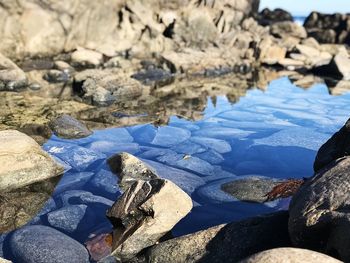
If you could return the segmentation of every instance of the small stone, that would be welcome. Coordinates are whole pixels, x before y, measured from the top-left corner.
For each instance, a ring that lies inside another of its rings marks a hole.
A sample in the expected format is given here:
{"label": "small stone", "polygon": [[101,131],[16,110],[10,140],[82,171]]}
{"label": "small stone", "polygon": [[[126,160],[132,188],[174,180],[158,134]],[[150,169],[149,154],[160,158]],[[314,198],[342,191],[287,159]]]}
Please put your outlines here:
{"label": "small stone", "polygon": [[57,136],[68,139],[79,138],[87,137],[88,136],[92,134],[92,132],[83,124],[74,118],[68,115],[63,115],[51,121],[49,124],[50,127]]}
{"label": "small stone", "polygon": [[103,63],[103,55],[100,53],[95,51],[82,48],[78,48],[75,52],[73,52],[71,56],[72,64],[81,67],[97,67]]}
{"label": "small stone", "polygon": [[49,70],[43,77],[47,82],[54,83],[65,83],[69,81],[70,77],[69,73],[65,71],[63,71],[52,69],[54,70]]}
{"label": "small stone", "polygon": [[74,262],[89,263],[89,255],[86,249],[81,244],[57,230],[44,226],[27,226],[13,233],[10,239],[9,244],[12,253],[16,261],[16,262],[39,263],[47,263],[52,262],[59,263]]}

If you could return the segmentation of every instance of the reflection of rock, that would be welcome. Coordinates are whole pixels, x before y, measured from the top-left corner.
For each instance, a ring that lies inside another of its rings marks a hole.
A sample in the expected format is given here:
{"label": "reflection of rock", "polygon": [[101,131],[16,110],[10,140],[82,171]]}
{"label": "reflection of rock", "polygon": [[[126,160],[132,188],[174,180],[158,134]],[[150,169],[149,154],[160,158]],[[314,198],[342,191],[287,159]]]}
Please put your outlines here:
{"label": "reflection of rock", "polygon": [[0,132],[0,158],[1,162],[0,173],[0,190],[1,192],[13,190],[19,188],[57,176],[63,172],[63,168],[59,165],[45,152],[41,148],[33,139],[22,133],[12,130]]}
{"label": "reflection of rock", "polygon": [[350,217],[348,209],[350,203],[349,180],[350,158],[344,157],[333,162],[324,169],[320,170],[317,174],[305,183],[293,197],[289,210],[290,215],[289,222],[289,232],[293,244],[299,247],[305,247],[333,255],[346,262],[350,260],[349,246],[350,246],[349,236],[350,222]]}
{"label": "reflection of rock", "polygon": [[148,181],[137,181],[117,200],[107,214],[114,227],[113,238],[113,250],[112,255],[123,260],[131,258],[145,248],[154,245],[163,236],[175,226],[192,208],[192,201],[190,197],[172,182],[161,179],[153,179]]}
{"label": "reflection of rock", "polygon": [[68,115],[63,115],[53,120],[49,123],[50,127],[55,134],[60,137],[69,139],[76,138],[81,138],[86,137],[92,134],[92,132],[83,124],[74,118]]}
{"label": "reflection of rock", "polygon": [[15,91],[23,87],[27,84],[27,80],[25,75],[23,71],[14,63],[9,59],[4,56],[0,53],[0,91],[8,90],[13,91]]}
{"label": "reflection of rock", "polygon": [[17,262],[53,262],[57,263],[74,262],[80,262],[85,263],[89,262],[89,255],[86,249],[81,244],[62,233],[52,228],[44,226],[28,226],[16,231],[11,237],[10,242],[10,248],[13,255]]}
{"label": "reflection of rock", "polygon": [[274,214],[266,215],[224,225],[217,226],[198,232],[166,241],[152,247],[147,253],[149,262],[229,262],[237,262],[255,253],[268,249],[290,246],[287,228],[288,215],[287,211]]}
{"label": "reflection of rock", "polygon": [[338,260],[324,254],[309,250],[297,248],[293,248],[289,247],[290,248],[278,248],[265,251],[257,253],[258,254],[253,255],[242,261],[239,263],[266,263],[270,262],[281,263],[302,263],[307,262],[330,263],[342,263]]}

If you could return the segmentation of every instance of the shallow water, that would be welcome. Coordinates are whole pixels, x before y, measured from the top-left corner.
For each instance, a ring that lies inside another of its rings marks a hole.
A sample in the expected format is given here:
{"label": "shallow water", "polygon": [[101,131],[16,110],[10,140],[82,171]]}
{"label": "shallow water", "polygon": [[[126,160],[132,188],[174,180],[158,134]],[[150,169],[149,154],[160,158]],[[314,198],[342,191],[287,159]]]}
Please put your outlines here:
{"label": "shallow water", "polygon": [[[237,201],[219,189],[222,184],[244,176],[257,175],[275,178],[299,178],[312,176],[313,172],[312,165],[318,148],[348,119],[350,110],[350,94],[339,96],[330,96],[326,86],[318,84],[306,90],[296,87],[286,78],[281,78],[270,83],[266,91],[252,89],[235,104],[231,104],[225,96],[209,98],[202,119],[194,122],[173,116],[167,126],[156,127],[150,124],[133,126],[124,128],[111,128],[94,132],[92,136],[77,140],[66,140],[53,137],[42,147],[66,166],[66,172],[43,211],[29,224],[41,224],[51,226],[83,243],[91,233],[103,233],[111,230],[111,226],[105,216],[105,211],[121,193],[117,185],[117,177],[111,173],[105,160],[113,154],[124,151],[138,156],[155,168],[160,176],[173,181],[191,196],[194,203],[193,211],[175,227],[172,233],[176,236],[189,233],[212,226],[286,208],[285,201],[277,201],[266,204],[256,204]],[[81,214],[68,209],[73,205],[80,205]]]}

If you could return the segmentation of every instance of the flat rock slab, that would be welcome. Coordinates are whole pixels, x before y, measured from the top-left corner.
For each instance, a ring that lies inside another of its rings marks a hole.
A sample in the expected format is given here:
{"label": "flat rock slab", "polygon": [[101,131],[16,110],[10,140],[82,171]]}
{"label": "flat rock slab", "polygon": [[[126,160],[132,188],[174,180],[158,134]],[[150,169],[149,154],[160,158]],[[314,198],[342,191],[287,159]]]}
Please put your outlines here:
{"label": "flat rock slab", "polygon": [[189,213],[192,208],[192,201],[190,197],[172,182],[161,179],[153,179],[148,181],[139,180],[132,185],[114,204],[107,214],[114,228],[113,235],[113,250],[112,255],[121,260],[126,260],[133,257],[145,248],[154,245],[163,236],[168,232],[185,216]]}
{"label": "flat rock slab", "polygon": [[50,127],[55,134],[56,135],[63,138],[69,139],[86,137],[92,134],[92,133],[85,125],[74,118],[68,115],[63,115],[51,121],[49,124]]}
{"label": "flat rock slab", "polygon": [[294,248],[288,247],[290,248],[278,248],[265,251],[256,254],[246,259],[241,261],[240,263],[266,263],[270,262],[277,263],[303,263],[307,262],[330,263],[340,263],[342,262],[331,257],[330,256],[306,249]]}
{"label": "flat rock slab", "polygon": [[36,263],[63,263],[70,262],[89,263],[89,256],[88,252],[81,244],[62,233],[52,228],[44,226],[28,226],[14,232],[9,241],[10,248],[13,255],[17,262]]}
{"label": "flat rock slab", "polygon": [[19,188],[57,176],[63,172],[63,168],[59,165],[45,152],[41,148],[33,139],[26,135],[15,130],[6,130],[4,131],[0,131],[0,161],[1,165],[0,170],[0,192],[10,191]]}
{"label": "flat rock slab", "polygon": [[172,239],[153,246],[147,253],[148,262],[156,263],[167,262],[185,263],[194,262],[206,262],[210,263],[229,262],[235,263],[255,253],[268,249],[291,246],[288,235],[288,212],[279,212],[277,213],[253,218],[238,222],[234,222],[226,225],[220,225],[188,235]]}

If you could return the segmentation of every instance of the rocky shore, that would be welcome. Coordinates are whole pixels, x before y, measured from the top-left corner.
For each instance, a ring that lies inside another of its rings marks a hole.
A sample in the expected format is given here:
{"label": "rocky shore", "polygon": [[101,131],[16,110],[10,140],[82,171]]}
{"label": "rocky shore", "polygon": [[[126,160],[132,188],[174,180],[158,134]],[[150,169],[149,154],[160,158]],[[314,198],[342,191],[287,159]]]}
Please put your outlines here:
{"label": "rocky shore", "polygon": [[[197,206],[192,198],[193,189],[185,184],[189,179],[202,186],[204,179],[173,167],[167,169],[145,161],[132,155],[133,139],[128,132],[118,132],[114,139],[125,144],[114,148],[102,137],[95,144],[87,139],[96,129],[151,123],[156,126],[167,124],[172,116],[193,120],[199,120],[210,96],[226,95],[230,102],[235,102],[254,86],[264,91],[269,82],[280,76],[287,76],[296,85],[307,88],[316,83],[328,83],[332,95],[350,91],[350,19],[348,15],[311,13],[303,26],[294,23],[292,15],[283,10],[264,10],[259,13],[259,0],[194,1],[190,0],[172,1],[95,1],[80,0],[48,1],[6,1],[0,5],[0,36],[2,40],[0,47],[0,230],[0,256],[18,262],[137,262],[338,262],[350,262],[349,243],[348,189],[347,178],[349,165],[348,144],[350,121],[319,149],[314,165],[314,175],[309,178],[289,181],[258,176],[248,176],[224,182],[219,188],[228,195],[243,202],[265,203],[284,197],[281,186],[293,197],[288,210],[264,215],[213,227],[174,238],[171,230]],[[191,158],[199,174],[215,177],[215,172],[210,165],[222,162],[224,153],[231,152],[231,146],[224,140],[203,137],[199,131],[189,144],[193,152],[172,156],[173,160],[166,160],[176,167],[189,168],[186,158]],[[165,127],[151,139],[144,138],[148,145],[175,147],[191,137],[186,129]],[[59,142],[47,152],[40,147],[52,136],[72,140],[70,145],[60,147]],[[73,188],[89,182],[107,192],[106,196]],[[106,161],[105,169],[96,174],[83,170],[99,161]],[[203,148],[210,149],[211,164],[199,158]],[[70,169],[77,170],[74,178],[60,177]],[[79,147],[73,140],[85,139],[89,148]],[[103,227],[94,225],[96,217],[105,222]],[[149,156],[160,150],[149,146]],[[177,179],[170,180],[166,173],[174,173]],[[72,239],[73,232],[79,240]],[[9,262],[1,257],[0,262]],[[111,225],[113,232],[107,233]],[[54,191],[56,200],[51,198]],[[86,234],[91,229],[96,232]]]}

